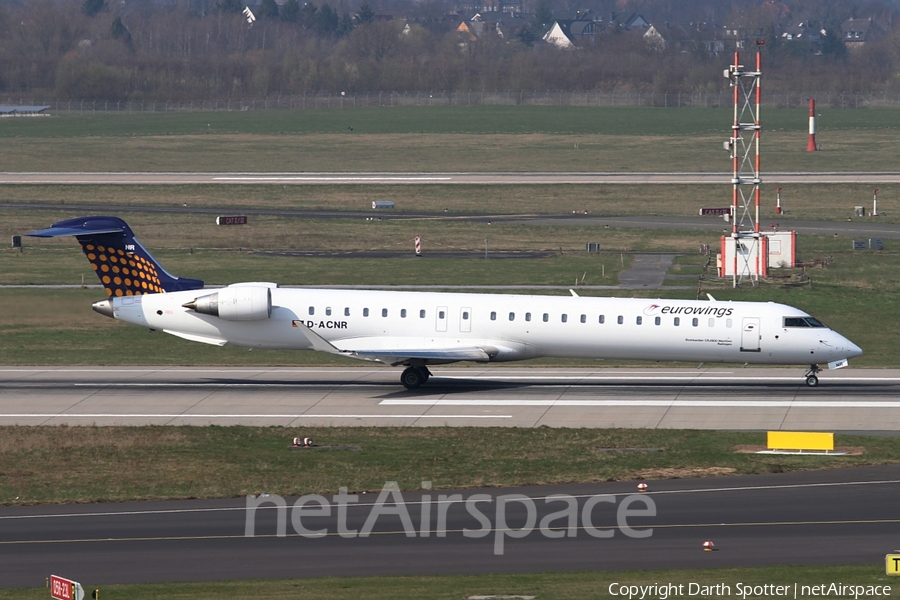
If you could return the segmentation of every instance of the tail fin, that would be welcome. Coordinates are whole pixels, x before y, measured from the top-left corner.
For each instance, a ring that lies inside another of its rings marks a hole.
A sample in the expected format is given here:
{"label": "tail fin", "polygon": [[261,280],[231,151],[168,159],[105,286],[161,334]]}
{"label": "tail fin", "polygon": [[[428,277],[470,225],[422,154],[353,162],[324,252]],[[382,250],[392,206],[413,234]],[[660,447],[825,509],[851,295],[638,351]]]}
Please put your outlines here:
{"label": "tail fin", "polygon": [[121,218],[105,216],[89,216],[70,219],[54,223],[50,228],[26,234],[35,237],[48,237],[75,236],[110,297],[115,296],[127,296],[198,289],[203,288],[203,280],[180,278],[168,273],[137,240],[129,226]]}

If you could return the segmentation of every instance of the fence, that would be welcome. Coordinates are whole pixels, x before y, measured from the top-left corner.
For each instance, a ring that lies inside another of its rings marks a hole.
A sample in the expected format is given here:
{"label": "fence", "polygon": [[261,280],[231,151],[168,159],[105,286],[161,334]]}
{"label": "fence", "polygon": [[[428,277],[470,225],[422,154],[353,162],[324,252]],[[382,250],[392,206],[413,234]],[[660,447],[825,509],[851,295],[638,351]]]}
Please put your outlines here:
{"label": "fence", "polygon": [[[385,106],[618,106],[645,107],[694,108],[731,107],[733,102],[730,90],[721,90],[715,93],[697,92],[627,92],[503,91],[431,92],[377,92],[354,94],[326,94],[273,96],[264,98],[175,101],[152,100],[144,101],[69,100],[59,99],[38,102],[32,99],[6,98],[7,105],[45,105],[58,114],[82,112],[136,112],[215,111],[335,108]],[[767,93],[763,89],[763,102],[765,106],[783,108],[807,108],[809,98],[815,98],[820,107],[851,109],[878,107],[900,107],[900,92],[781,92]]]}

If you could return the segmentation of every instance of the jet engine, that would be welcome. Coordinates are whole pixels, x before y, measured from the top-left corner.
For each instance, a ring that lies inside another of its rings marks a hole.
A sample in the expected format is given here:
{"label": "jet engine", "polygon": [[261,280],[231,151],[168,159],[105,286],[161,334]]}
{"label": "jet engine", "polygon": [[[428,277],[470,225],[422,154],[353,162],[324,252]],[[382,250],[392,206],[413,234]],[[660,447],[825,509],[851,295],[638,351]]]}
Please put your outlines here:
{"label": "jet engine", "polygon": [[268,319],[271,315],[272,309],[271,293],[269,287],[251,286],[236,286],[224,288],[214,293],[199,297],[190,302],[181,305],[198,313],[214,316],[230,321],[247,321]]}

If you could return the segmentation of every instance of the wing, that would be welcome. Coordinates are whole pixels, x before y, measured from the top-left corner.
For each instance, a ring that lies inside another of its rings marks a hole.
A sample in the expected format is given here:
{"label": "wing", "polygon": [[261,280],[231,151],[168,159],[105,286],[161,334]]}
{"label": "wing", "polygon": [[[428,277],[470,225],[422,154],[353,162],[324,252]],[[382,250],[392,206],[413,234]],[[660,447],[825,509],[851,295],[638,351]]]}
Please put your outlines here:
{"label": "wing", "polygon": [[412,359],[419,359],[431,362],[445,362],[466,361],[487,362],[499,352],[494,347],[465,346],[438,348],[381,349],[377,348],[369,349],[360,348],[349,350],[339,348],[323,338],[301,322],[295,321],[295,326],[300,329],[311,345],[314,350],[361,360],[377,361],[392,365],[401,364]]}

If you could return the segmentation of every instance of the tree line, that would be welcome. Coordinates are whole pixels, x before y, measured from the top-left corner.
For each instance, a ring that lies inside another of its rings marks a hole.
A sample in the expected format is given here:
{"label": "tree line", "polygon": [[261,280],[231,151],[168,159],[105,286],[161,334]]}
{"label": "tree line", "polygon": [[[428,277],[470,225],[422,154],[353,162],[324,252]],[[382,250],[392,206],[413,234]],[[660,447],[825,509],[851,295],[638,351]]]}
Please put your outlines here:
{"label": "tree line", "polygon": [[[462,18],[445,18],[446,10],[432,1],[418,3],[408,19],[380,19],[367,3],[354,6],[288,0],[282,5],[264,0],[249,24],[239,0],[219,0],[200,12],[192,3],[130,5],[126,12],[111,8],[104,0],[34,0],[20,4],[0,4],[0,94],[50,99],[97,99],[114,101],[223,99],[323,93],[436,92],[527,90],[669,93],[715,92],[723,86],[722,70],[732,59],[727,52],[711,56],[703,47],[659,50],[648,45],[638,31],[603,35],[575,50],[561,50],[522,36],[486,34],[473,41],[455,31]],[[891,27],[878,39],[850,52],[839,38],[825,40],[824,50],[814,53],[778,38],[772,30],[762,30],[765,86],[768,91],[814,90],[844,92],[900,91],[900,28]]]}

